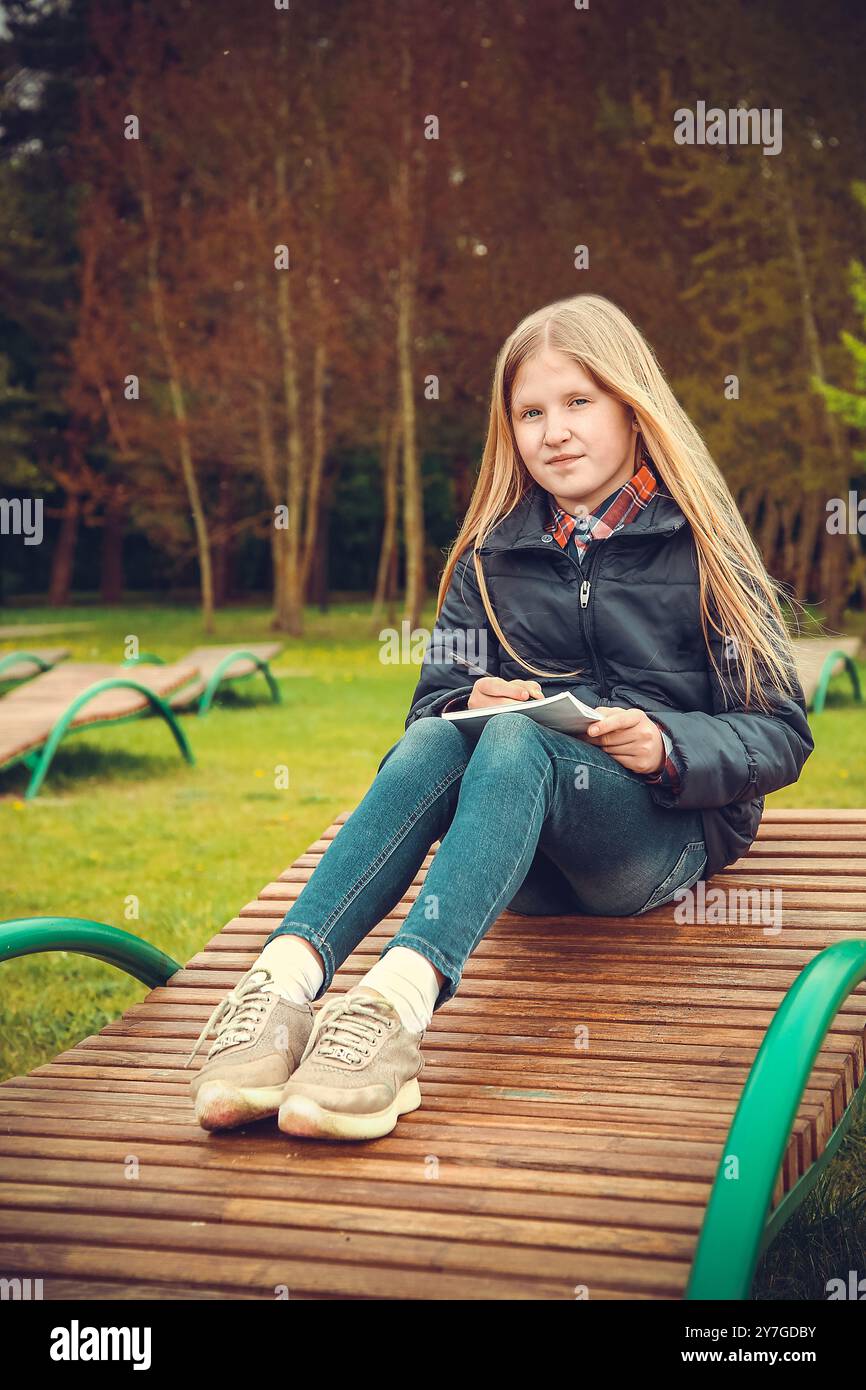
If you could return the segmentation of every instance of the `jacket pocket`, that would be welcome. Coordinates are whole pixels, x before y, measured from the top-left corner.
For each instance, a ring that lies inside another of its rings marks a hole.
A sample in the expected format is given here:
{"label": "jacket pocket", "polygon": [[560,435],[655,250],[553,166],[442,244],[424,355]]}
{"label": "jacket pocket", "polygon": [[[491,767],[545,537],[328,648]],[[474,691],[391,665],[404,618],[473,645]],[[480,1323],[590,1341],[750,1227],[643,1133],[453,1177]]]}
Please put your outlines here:
{"label": "jacket pocket", "polygon": [[692,886],[699,878],[707,862],[706,844],[702,839],[686,845],[670,873],[655,890],[648,901],[635,915],[641,915],[658,906],[668,902],[679,892]]}

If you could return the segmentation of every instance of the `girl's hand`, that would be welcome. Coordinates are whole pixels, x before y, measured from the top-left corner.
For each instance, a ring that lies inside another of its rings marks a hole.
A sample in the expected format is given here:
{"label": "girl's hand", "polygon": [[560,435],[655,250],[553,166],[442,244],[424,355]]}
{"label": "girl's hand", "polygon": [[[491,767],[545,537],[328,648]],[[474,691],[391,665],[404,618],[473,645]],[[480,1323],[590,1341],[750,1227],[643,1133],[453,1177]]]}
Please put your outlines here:
{"label": "girl's hand", "polygon": [[665,762],[665,749],[660,728],[643,710],[635,708],[599,707],[596,712],[601,718],[588,728],[586,737],[603,748],[624,767],[641,774],[651,774],[660,772]]}
{"label": "girl's hand", "polygon": [[538,682],[518,679],[506,680],[499,677],[486,676],[477,680],[467,703],[467,708],[473,709],[481,707],[505,703],[509,701],[524,702],[529,699],[544,699],[543,692]]}

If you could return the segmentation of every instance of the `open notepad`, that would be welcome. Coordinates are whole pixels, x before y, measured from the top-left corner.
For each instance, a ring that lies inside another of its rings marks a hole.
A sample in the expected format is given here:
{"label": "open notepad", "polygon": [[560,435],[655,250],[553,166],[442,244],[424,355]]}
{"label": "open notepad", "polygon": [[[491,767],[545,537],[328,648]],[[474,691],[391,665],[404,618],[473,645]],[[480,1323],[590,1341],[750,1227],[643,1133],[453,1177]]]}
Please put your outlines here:
{"label": "open notepad", "polygon": [[507,700],[500,704],[469,710],[446,711],[441,717],[457,724],[468,734],[479,733],[489,719],[506,712],[518,712],[549,728],[571,734],[583,734],[599,718],[597,711],[581,702],[569,692],[564,692],[541,699],[528,699],[524,701]]}

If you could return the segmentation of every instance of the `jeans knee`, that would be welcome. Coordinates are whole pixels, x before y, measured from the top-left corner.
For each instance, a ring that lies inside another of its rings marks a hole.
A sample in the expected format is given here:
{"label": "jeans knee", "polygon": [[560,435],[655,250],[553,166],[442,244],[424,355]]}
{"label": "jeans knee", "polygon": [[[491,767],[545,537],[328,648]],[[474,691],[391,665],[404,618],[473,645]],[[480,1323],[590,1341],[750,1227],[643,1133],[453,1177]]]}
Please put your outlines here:
{"label": "jeans knee", "polygon": [[394,754],[411,758],[414,765],[421,759],[430,758],[438,768],[453,762],[467,764],[469,752],[465,738],[451,721],[433,716],[417,718],[406,730],[400,739],[386,752],[377,769],[377,775]]}
{"label": "jeans knee", "polygon": [[482,742],[488,744],[493,742],[521,747],[529,743],[538,743],[543,736],[543,727],[517,710],[507,710],[493,718],[489,719],[483,728],[478,740],[479,747]]}

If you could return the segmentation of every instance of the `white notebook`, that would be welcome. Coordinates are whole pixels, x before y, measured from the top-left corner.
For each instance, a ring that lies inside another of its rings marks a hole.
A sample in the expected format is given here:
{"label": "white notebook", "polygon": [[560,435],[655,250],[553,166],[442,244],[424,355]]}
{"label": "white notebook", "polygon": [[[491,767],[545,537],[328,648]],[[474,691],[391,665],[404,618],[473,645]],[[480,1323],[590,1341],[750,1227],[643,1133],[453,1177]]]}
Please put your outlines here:
{"label": "white notebook", "polygon": [[468,710],[459,710],[444,712],[441,717],[457,724],[468,733],[480,732],[489,719],[505,712],[518,712],[549,728],[571,734],[583,734],[599,718],[597,711],[581,702],[569,692],[565,691],[542,699],[528,699],[524,701],[507,700],[500,704]]}

